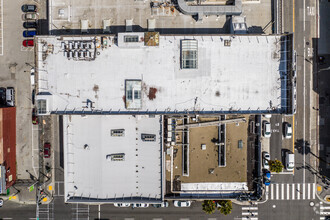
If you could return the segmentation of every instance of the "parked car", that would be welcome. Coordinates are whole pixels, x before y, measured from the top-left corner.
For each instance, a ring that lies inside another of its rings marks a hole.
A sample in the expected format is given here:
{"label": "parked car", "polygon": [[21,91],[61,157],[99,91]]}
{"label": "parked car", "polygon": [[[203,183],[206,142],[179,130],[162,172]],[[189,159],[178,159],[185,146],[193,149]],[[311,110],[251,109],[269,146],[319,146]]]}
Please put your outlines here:
{"label": "parked car", "polygon": [[36,113],[36,109],[34,107],[32,110],[32,124],[37,125],[38,123],[38,117]]}
{"label": "parked car", "polygon": [[35,31],[30,31],[26,30],[24,31],[23,32],[23,37],[27,37],[26,38],[35,36],[36,35],[36,31],[34,30]]}
{"label": "parked car", "polygon": [[34,40],[30,40],[32,39],[28,40],[24,40],[22,43],[23,46],[26,47],[33,47],[34,45]]}
{"label": "parked car", "polygon": [[7,87],[6,92],[6,104],[9,106],[15,106],[15,91],[13,87]]}
{"label": "parked car", "polygon": [[24,6],[23,4],[21,8],[22,12],[36,12],[37,8],[36,5],[26,4]]}
{"label": "parked car", "polygon": [[165,208],[169,206],[169,203],[165,201],[166,202],[163,202],[159,204],[153,204],[152,206],[156,208]]}
{"label": "parked car", "polygon": [[265,186],[269,186],[271,182],[271,173],[268,171],[266,171],[264,175],[263,181],[265,185]]}
{"label": "parked car", "polygon": [[287,153],[286,151],[285,162],[285,167],[287,171],[293,171],[294,167],[294,154],[289,151]]}
{"label": "parked car", "polygon": [[5,105],[6,105],[6,88],[2,87],[0,87],[0,104]]}
{"label": "parked car", "polygon": [[23,25],[24,28],[37,28],[37,23],[35,22],[24,22]]}
{"label": "parked car", "polygon": [[287,140],[288,139],[292,138],[292,126],[291,124],[286,122],[284,125],[284,136]]}
{"label": "parked car", "polygon": [[145,203],[134,203],[132,207],[135,208],[145,208],[149,207],[149,204]]}
{"label": "parked car", "polygon": [[264,169],[268,169],[267,170],[269,169],[269,164],[270,156],[268,152],[263,152],[263,165]]}
{"label": "parked car", "polygon": [[44,144],[44,158],[50,158],[51,152],[51,144],[47,142],[47,143]]}
{"label": "parked car", "polygon": [[270,123],[265,121],[263,124],[263,134],[265,138],[270,138],[271,136],[271,125]]}
{"label": "parked car", "polygon": [[0,207],[2,207],[4,203],[4,201],[1,197],[0,199]]}
{"label": "parked car", "polygon": [[190,207],[191,205],[191,201],[174,201],[173,203],[175,207]]}
{"label": "parked car", "polygon": [[22,15],[22,19],[25,20],[34,20],[38,19],[38,15],[35,13],[26,13]]}
{"label": "parked car", "polygon": [[117,207],[130,207],[131,204],[129,203],[114,203],[114,206]]}
{"label": "parked car", "polygon": [[273,116],[270,114],[269,114],[262,115],[266,118],[269,119]]}

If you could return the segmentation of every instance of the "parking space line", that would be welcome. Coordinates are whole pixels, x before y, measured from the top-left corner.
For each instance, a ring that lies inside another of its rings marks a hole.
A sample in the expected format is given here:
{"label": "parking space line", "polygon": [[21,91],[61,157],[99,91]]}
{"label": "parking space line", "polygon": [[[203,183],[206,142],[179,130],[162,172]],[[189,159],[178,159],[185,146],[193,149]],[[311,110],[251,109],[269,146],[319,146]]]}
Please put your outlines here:
{"label": "parking space line", "polygon": [[284,188],[284,184],[281,184],[281,200],[284,200],[284,193],[285,189]]}
{"label": "parking space line", "polygon": [[269,195],[269,186],[266,186],[265,195],[266,193],[266,200],[268,200],[268,195],[269,197],[268,193]]}
{"label": "parking space line", "polygon": [[290,184],[287,184],[287,200],[291,199],[290,198]]}
{"label": "parking space line", "polygon": [[295,200],[295,184],[292,184],[292,200]]}
{"label": "parking space line", "polygon": [[280,199],[279,198],[279,184],[276,184],[276,200]]}
{"label": "parking space line", "polygon": [[316,184],[314,183],[312,184],[313,190],[312,199],[314,200],[315,199],[316,189]]}
{"label": "parking space line", "polygon": [[300,193],[301,195],[300,189],[300,185],[298,182],[297,187],[297,192],[298,190],[297,197],[298,201],[300,198]]}

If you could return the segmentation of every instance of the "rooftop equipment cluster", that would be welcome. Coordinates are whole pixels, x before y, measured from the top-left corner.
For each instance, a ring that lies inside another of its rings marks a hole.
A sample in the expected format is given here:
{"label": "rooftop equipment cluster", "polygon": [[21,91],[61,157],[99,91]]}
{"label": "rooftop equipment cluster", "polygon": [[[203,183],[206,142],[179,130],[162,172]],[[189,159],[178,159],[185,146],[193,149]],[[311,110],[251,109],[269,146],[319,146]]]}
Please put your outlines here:
{"label": "rooftop equipment cluster", "polygon": [[63,55],[69,59],[76,60],[76,61],[83,60],[94,60],[95,58],[96,49],[95,44],[93,41],[62,41],[61,44],[61,50],[63,51]]}

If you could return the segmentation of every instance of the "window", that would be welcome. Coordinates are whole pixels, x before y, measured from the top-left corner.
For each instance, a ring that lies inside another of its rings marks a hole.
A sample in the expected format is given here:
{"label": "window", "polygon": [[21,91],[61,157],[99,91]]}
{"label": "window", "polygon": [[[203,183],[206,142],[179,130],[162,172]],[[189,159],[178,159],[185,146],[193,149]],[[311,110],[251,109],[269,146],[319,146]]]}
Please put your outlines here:
{"label": "window", "polygon": [[181,68],[184,69],[195,69],[197,68],[197,64],[198,58],[197,60],[198,50],[198,44],[197,40],[182,40],[181,45]]}
{"label": "window", "polygon": [[125,130],[123,129],[115,129],[111,130],[111,136],[116,137],[120,137],[125,136]]}
{"label": "window", "polygon": [[38,100],[37,103],[38,110],[38,114],[46,114],[47,112],[47,108],[46,110],[47,104],[46,100],[40,99],[42,100]]}
{"label": "window", "polygon": [[125,43],[138,42],[139,41],[139,37],[136,35],[128,35],[124,36],[124,41]]}
{"label": "window", "polygon": [[141,99],[141,91],[137,90],[135,90],[134,93],[134,99]]}
{"label": "window", "polygon": [[127,94],[126,98],[129,100],[132,100],[132,92],[134,91],[130,90],[127,90]]}

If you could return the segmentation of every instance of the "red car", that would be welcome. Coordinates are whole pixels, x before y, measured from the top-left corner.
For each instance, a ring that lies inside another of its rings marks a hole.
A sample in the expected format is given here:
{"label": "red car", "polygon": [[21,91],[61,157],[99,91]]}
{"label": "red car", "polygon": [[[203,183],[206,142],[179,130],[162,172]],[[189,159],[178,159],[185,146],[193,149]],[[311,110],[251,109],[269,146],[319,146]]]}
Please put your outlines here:
{"label": "red car", "polygon": [[44,146],[44,158],[50,158],[51,152],[51,147],[50,143],[45,143]]}
{"label": "red car", "polygon": [[22,43],[24,47],[33,47],[34,45],[34,40],[24,40]]}

